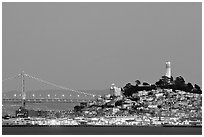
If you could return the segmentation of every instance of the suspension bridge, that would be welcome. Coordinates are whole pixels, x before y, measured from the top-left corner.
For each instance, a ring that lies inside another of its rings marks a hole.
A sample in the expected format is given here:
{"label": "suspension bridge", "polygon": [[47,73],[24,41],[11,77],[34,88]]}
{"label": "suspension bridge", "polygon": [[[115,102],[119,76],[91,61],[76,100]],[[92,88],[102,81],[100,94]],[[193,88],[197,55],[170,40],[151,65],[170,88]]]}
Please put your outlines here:
{"label": "suspension bridge", "polygon": [[[5,82],[20,78],[21,82],[21,91],[16,93],[12,93],[12,95],[6,95],[6,92],[3,91],[2,93],[3,103],[7,103],[11,102],[16,103],[22,103],[22,106],[25,106],[25,103],[44,103],[48,102],[63,103],[77,103],[90,101],[102,96],[103,95],[95,94],[91,93],[77,90],[75,90],[59,85],[42,79],[25,73],[23,72],[15,76],[7,78],[2,80],[2,86]],[[41,90],[40,92],[36,92],[36,91],[33,92],[28,94],[27,90],[25,90],[26,85],[26,81],[27,77],[28,79],[32,79],[39,82],[40,83],[48,85],[64,91],[57,94],[49,93],[49,92]],[[43,92],[46,92],[46,94],[44,93],[43,95]]]}

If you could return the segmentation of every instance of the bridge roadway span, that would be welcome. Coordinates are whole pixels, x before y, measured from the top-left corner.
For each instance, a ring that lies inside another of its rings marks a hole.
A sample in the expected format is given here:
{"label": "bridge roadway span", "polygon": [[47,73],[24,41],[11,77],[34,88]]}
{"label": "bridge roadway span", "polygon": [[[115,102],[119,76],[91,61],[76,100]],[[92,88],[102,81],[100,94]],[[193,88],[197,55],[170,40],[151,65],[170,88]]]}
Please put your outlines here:
{"label": "bridge roadway span", "polygon": [[[93,101],[90,99],[26,99],[25,102],[28,103],[53,103],[51,102],[58,103],[79,103]],[[22,99],[3,99],[3,101],[1,102],[6,103],[10,103],[8,102],[13,103],[21,103],[22,101]]]}

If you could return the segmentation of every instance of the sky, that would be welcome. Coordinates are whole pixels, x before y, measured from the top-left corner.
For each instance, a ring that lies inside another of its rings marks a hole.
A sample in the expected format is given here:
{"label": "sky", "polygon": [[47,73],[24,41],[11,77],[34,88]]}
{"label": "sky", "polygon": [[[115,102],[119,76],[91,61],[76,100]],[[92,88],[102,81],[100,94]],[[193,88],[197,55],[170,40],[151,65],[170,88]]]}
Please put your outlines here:
{"label": "sky", "polygon": [[139,79],[142,82],[147,82],[152,84],[159,80],[165,73],[165,61],[171,61],[172,77],[183,76],[186,82],[190,82],[201,86],[202,80],[202,3],[7,3],[3,2],[2,19],[2,79],[14,76],[24,71],[29,74],[59,85],[73,89],[105,89],[110,88],[111,84],[115,83],[118,87],[122,87],[129,82],[135,85],[135,80]]}

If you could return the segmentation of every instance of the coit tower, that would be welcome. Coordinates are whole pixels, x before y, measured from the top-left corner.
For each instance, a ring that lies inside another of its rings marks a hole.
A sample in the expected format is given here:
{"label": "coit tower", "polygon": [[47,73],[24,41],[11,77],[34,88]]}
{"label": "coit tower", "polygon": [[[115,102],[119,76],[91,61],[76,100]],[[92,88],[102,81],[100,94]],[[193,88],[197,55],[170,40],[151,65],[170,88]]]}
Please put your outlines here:
{"label": "coit tower", "polygon": [[166,77],[171,78],[171,68],[169,60],[167,63],[166,61],[166,72],[165,76],[168,76]]}

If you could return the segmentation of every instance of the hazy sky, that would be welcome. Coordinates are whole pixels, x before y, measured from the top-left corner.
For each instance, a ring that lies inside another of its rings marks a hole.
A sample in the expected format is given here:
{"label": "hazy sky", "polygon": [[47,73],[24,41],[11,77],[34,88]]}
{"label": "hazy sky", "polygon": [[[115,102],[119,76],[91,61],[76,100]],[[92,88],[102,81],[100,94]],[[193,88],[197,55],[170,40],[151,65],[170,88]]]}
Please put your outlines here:
{"label": "hazy sky", "polygon": [[195,83],[201,86],[202,80],[202,14],[202,3],[3,3],[3,35],[2,58],[2,77],[3,79],[19,73],[23,70],[27,73],[66,87],[74,89],[108,89],[113,82],[118,86],[122,87],[129,82],[133,83],[137,79],[151,83],[155,83],[165,72],[165,61],[171,61],[172,75],[175,77],[180,75],[184,77],[187,82]]}

